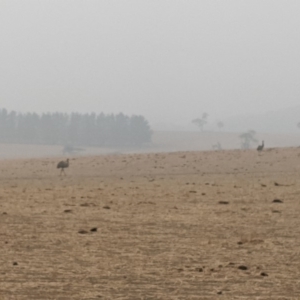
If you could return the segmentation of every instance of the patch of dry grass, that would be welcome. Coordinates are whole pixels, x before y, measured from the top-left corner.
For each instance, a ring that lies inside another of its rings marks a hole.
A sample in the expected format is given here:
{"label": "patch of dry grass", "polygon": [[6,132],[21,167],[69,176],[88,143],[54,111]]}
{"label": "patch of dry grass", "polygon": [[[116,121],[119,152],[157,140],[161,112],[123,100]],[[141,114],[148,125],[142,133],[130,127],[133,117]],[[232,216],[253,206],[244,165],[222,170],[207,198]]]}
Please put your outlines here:
{"label": "patch of dry grass", "polygon": [[[59,171],[55,168],[57,160],[47,159],[4,161],[0,163],[0,264],[0,299],[201,299],[298,299],[300,292],[298,281],[300,267],[299,248],[300,244],[299,235],[300,231],[299,204],[300,186],[298,160],[299,149],[277,149],[259,154],[255,151],[189,152],[88,157],[72,159],[66,177],[59,177]],[[281,199],[284,203],[273,203],[274,198]]]}

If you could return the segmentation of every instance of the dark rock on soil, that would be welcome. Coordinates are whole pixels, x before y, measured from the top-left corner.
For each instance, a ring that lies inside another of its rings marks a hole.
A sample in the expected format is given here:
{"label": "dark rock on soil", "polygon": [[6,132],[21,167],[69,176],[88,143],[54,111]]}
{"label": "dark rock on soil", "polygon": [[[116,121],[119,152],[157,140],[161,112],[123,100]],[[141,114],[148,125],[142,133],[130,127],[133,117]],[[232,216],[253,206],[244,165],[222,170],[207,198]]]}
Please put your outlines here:
{"label": "dark rock on soil", "polygon": [[217,203],[225,205],[230,203],[227,201],[220,201]]}

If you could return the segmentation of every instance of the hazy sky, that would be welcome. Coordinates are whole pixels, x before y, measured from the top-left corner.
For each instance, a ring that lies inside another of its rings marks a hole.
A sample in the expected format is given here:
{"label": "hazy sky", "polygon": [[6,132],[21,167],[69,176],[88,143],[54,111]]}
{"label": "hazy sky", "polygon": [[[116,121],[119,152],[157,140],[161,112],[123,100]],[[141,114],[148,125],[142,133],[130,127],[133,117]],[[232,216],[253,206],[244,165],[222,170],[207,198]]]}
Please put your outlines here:
{"label": "hazy sky", "polygon": [[300,0],[254,0],[187,0],[144,0],[104,0],[31,0],[0,0],[0,106],[19,111],[70,111],[143,114],[152,122],[188,122],[205,111],[213,118],[220,118],[241,113],[268,111],[300,104]]}

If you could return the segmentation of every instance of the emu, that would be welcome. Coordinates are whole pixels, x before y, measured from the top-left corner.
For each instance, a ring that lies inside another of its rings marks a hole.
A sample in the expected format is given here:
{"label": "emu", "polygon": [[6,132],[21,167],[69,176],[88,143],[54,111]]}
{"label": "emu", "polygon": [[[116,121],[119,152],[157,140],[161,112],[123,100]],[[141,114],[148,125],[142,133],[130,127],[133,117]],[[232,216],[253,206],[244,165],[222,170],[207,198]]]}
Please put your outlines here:
{"label": "emu", "polygon": [[66,176],[64,169],[69,167],[69,159],[65,160],[67,161],[61,161],[57,164],[57,168],[60,169],[61,169],[60,175],[62,175],[63,172]]}
{"label": "emu", "polygon": [[259,152],[263,150],[264,148],[264,141],[262,141],[262,144],[257,147],[257,151],[259,151]]}

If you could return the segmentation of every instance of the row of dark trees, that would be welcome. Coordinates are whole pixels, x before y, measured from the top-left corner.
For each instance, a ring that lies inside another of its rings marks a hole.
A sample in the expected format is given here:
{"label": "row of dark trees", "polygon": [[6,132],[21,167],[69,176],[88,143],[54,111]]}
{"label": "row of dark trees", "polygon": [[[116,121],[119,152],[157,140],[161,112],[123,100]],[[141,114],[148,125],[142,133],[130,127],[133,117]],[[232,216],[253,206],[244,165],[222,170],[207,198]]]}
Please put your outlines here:
{"label": "row of dark trees", "polygon": [[68,144],[86,146],[139,146],[151,142],[151,138],[152,132],[146,119],[142,116],[134,115],[130,117],[121,113],[116,115],[112,114],[107,115],[102,113],[98,114],[93,113],[89,114],[71,113],[72,114],[58,113],[45,113],[40,115],[36,113],[17,113],[13,111],[9,112],[5,109],[0,109],[0,142],[5,143],[47,144],[52,145],[64,145]]}

